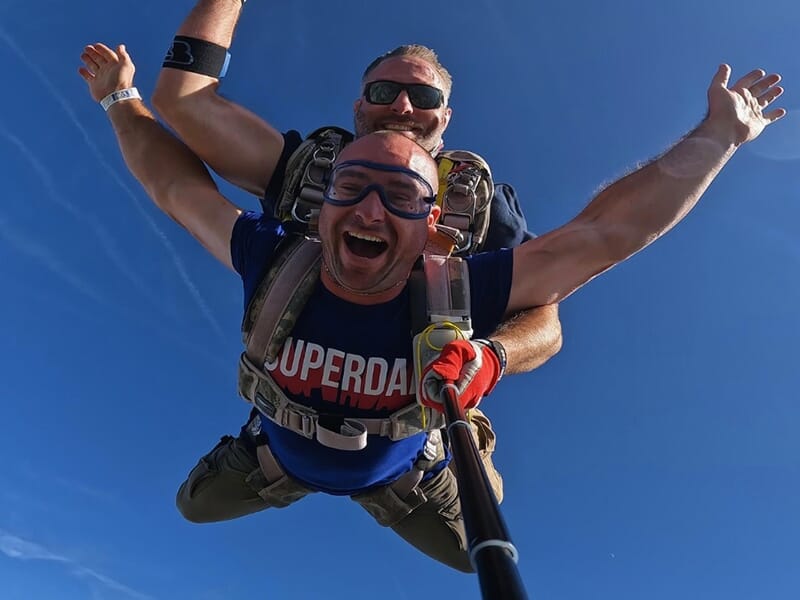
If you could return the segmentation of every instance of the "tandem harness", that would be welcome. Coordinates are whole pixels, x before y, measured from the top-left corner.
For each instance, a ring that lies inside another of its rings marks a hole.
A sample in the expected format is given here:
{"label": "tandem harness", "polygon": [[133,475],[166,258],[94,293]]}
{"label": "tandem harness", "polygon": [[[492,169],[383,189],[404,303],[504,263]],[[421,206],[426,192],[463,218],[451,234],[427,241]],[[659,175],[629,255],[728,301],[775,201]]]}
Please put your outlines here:
{"label": "tandem harness", "polygon": [[[260,414],[282,427],[332,448],[343,450],[360,450],[366,447],[368,435],[379,435],[397,441],[425,431],[434,432],[445,425],[443,414],[415,402],[384,418],[346,418],[323,414],[289,399],[263,367],[274,361],[318,282],[321,265],[321,244],[315,240],[316,221],[334,162],[344,146],[353,139],[352,134],[340,128],[328,127],[315,131],[297,148],[287,161],[284,182],[274,211],[289,233],[276,250],[276,259],[251,300],[242,323],[244,350],[239,361],[238,391],[240,395],[255,406]],[[471,335],[467,264],[459,257],[429,257],[420,261],[410,277],[412,321],[415,348],[424,347],[428,352],[415,361],[415,373],[419,381],[420,370],[455,331],[460,338]],[[489,207],[494,189],[488,164],[478,155],[464,151],[451,151],[438,155],[440,187],[437,202],[442,208],[442,225],[436,226],[446,248],[444,253],[469,254],[479,250],[484,241],[489,221]],[[449,323],[445,329],[437,327],[442,321]]]}
{"label": "tandem harness", "polygon": [[[274,361],[315,287],[318,282],[321,264],[321,248],[319,243],[300,236],[294,236],[284,241],[285,246],[279,249],[278,258],[253,296],[243,322],[243,340],[246,348],[239,359],[238,393],[257,408],[260,414],[277,424],[309,439],[314,439],[326,446],[342,450],[360,450],[367,446],[367,435],[379,435],[397,441],[425,431],[433,431],[444,426],[444,418],[441,412],[413,403],[384,418],[344,418],[325,415],[289,399],[264,368],[265,363]],[[410,281],[412,304],[412,322],[416,334],[430,328],[429,317],[428,280],[437,279],[443,263],[455,275],[433,292],[437,295],[460,298],[468,288],[468,274],[466,262],[459,258],[422,260],[422,266],[415,267]],[[445,315],[449,322],[458,321],[467,330],[469,319],[468,302],[459,302],[454,314]],[[436,332],[427,332],[428,337]]]}

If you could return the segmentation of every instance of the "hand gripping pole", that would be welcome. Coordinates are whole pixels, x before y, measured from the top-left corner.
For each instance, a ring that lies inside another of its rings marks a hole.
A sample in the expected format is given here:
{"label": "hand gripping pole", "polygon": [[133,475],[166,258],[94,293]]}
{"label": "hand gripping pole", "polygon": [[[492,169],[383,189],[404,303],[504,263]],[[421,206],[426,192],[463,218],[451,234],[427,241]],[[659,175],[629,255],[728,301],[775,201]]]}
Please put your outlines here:
{"label": "hand gripping pole", "polygon": [[527,600],[528,597],[521,580],[517,566],[518,554],[511,540],[471,433],[471,428],[463,409],[458,403],[456,386],[448,381],[442,388],[442,398],[451,448],[457,469],[457,481],[467,537],[470,559],[479,579],[482,598],[486,600]]}

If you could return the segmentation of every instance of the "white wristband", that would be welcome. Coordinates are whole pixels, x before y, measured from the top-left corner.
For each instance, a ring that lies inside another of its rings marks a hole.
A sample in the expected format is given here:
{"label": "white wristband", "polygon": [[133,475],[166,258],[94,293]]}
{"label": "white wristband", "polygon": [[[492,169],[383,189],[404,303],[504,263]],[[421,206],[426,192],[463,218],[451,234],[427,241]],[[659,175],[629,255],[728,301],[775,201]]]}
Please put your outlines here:
{"label": "white wristband", "polygon": [[138,89],[136,87],[132,87],[113,92],[102,99],[99,103],[106,112],[110,106],[120,101],[132,99],[141,99]]}

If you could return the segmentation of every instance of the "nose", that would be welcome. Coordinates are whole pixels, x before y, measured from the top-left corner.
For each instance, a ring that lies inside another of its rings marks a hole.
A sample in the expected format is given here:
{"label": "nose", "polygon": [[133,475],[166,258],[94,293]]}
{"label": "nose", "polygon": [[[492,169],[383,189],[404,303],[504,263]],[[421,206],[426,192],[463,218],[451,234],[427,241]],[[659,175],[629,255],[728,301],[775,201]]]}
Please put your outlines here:
{"label": "nose", "polygon": [[409,99],[408,94],[406,90],[402,90],[395,99],[391,106],[391,110],[396,113],[401,114],[410,114],[413,110],[413,106]]}
{"label": "nose", "polygon": [[355,207],[356,218],[364,224],[377,223],[383,222],[386,216],[386,210],[383,206],[383,202],[377,190],[371,190]]}
{"label": "nose", "polygon": [[385,218],[385,209],[377,190],[373,189],[355,206],[355,212],[356,218],[360,220],[363,224],[371,224],[383,222]]}

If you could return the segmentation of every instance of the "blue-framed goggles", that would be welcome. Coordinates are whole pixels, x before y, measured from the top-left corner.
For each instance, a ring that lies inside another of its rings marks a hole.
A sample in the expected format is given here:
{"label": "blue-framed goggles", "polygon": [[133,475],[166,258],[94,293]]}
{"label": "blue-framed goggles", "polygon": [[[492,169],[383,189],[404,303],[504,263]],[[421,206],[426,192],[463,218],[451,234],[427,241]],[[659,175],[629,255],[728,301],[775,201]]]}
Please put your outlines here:
{"label": "blue-framed goggles", "polygon": [[[373,191],[377,193],[384,207],[394,215],[408,219],[422,219],[427,217],[436,198],[430,183],[415,171],[402,167],[364,160],[349,160],[338,164],[331,173],[328,186],[323,195],[325,201],[336,206],[349,206],[357,204]],[[379,179],[385,183],[375,183],[377,171],[383,173]]]}

